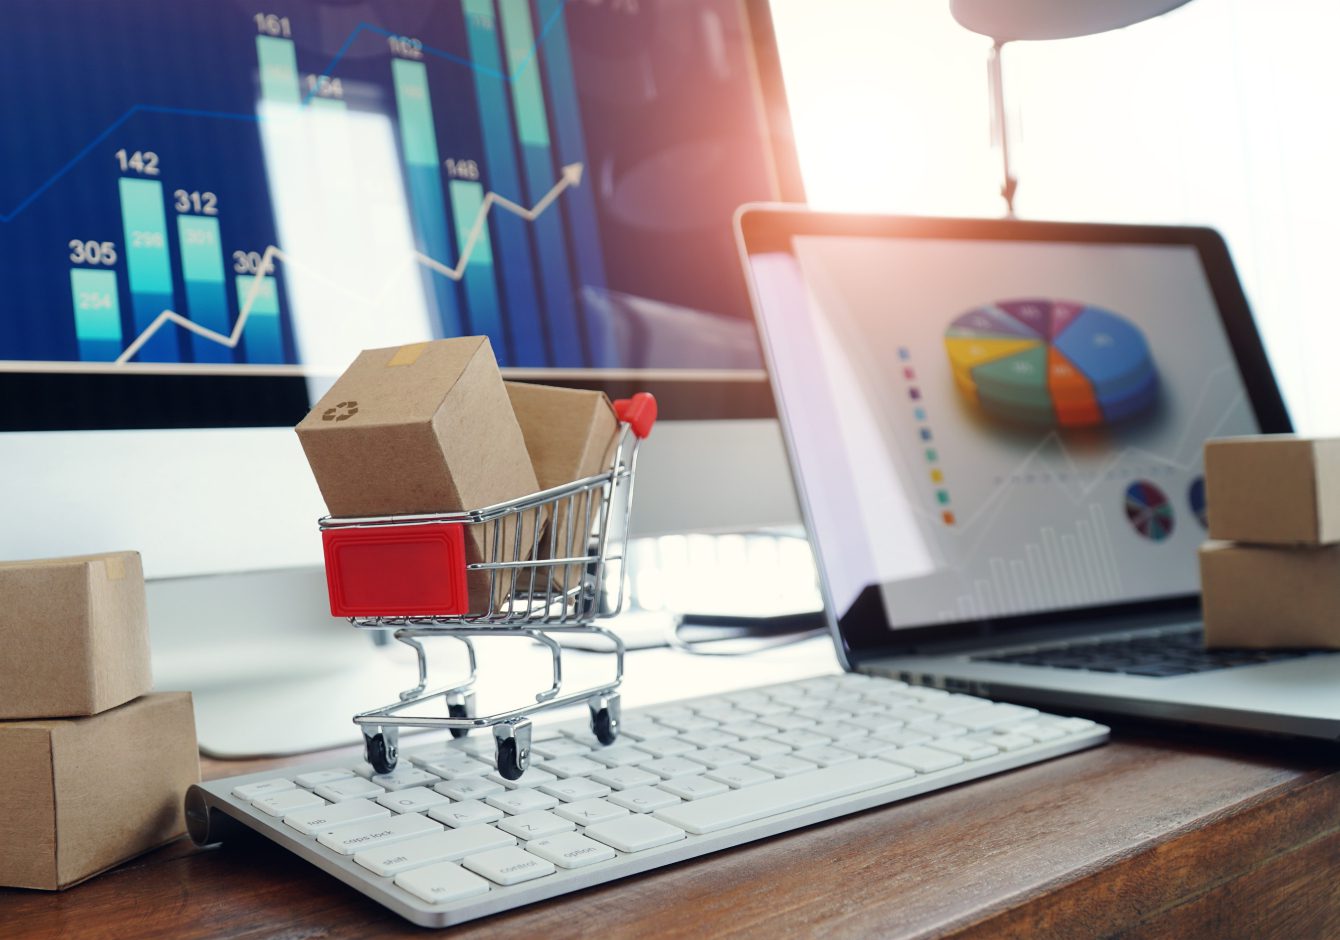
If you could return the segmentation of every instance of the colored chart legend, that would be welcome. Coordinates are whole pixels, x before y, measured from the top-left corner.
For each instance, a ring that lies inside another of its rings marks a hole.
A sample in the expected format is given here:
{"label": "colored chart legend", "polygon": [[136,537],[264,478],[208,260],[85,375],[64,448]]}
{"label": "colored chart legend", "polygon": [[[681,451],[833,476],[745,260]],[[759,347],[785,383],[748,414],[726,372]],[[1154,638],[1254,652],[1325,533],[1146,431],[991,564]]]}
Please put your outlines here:
{"label": "colored chart legend", "polygon": [[1139,328],[1120,315],[1092,305],[1048,299],[1003,300],[962,314],[950,324],[944,340],[957,385],[965,396],[993,418],[1020,424],[1068,429],[1094,428],[1133,419],[1148,412],[1158,399],[1159,379],[1148,344]]}

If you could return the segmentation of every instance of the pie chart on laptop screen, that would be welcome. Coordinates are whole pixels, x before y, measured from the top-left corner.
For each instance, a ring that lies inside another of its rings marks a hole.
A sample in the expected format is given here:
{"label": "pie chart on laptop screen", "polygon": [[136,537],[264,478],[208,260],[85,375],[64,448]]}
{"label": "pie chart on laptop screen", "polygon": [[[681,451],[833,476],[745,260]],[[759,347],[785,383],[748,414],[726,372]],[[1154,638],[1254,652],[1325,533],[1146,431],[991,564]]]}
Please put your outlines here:
{"label": "pie chart on laptop screen", "polygon": [[1089,304],[1068,300],[1031,298],[1000,300],[962,313],[949,326],[945,335],[946,350],[960,391],[992,419],[1029,426],[1069,429],[1099,428],[1136,419],[1149,412],[1159,395],[1159,378],[1143,331],[1120,314]]}

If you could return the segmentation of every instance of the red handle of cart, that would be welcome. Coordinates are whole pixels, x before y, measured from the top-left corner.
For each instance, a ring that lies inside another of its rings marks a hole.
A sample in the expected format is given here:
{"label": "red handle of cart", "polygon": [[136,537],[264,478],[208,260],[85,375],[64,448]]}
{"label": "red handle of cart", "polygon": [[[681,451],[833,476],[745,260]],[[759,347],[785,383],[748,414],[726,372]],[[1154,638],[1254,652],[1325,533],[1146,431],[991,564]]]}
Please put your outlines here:
{"label": "red handle of cart", "polygon": [[658,410],[655,398],[651,393],[641,392],[635,394],[630,398],[617,400],[612,404],[619,420],[628,424],[635,435],[640,439],[648,438],[657,418]]}

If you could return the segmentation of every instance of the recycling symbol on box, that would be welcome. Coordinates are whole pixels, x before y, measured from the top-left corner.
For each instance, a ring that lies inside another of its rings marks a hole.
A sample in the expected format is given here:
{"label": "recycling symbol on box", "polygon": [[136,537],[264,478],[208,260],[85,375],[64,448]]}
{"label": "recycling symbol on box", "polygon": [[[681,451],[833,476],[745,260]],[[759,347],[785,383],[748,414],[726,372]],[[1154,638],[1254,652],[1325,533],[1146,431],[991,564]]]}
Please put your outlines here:
{"label": "recycling symbol on box", "polygon": [[334,407],[329,408],[322,414],[322,421],[343,421],[347,420],[358,413],[359,410],[357,401],[350,400],[337,403]]}

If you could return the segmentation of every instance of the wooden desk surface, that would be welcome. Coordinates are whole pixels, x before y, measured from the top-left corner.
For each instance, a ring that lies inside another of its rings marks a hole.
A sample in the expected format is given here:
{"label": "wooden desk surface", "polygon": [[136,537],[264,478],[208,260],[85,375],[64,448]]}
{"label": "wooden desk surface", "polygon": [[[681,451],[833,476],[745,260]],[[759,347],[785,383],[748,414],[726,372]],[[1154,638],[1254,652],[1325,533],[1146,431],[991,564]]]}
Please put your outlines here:
{"label": "wooden desk surface", "polygon": [[[1340,925],[1340,755],[1252,741],[1151,732],[1146,728],[1120,734],[1107,746],[736,849],[457,928],[453,936],[610,937],[991,937],[1014,936],[1337,937]],[[198,851],[183,840],[61,894],[0,889],[0,932],[7,937],[219,937],[350,938],[422,936],[424,932],[290,855],[262,841]],[[285,763],[204,761],[205,777],[225,776]]]}

